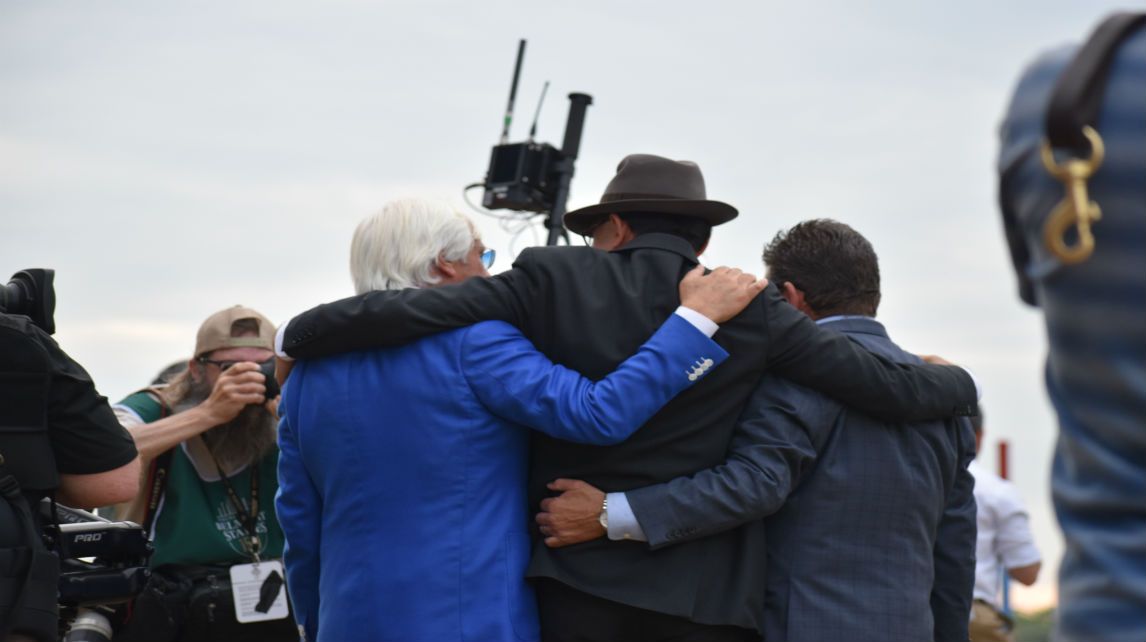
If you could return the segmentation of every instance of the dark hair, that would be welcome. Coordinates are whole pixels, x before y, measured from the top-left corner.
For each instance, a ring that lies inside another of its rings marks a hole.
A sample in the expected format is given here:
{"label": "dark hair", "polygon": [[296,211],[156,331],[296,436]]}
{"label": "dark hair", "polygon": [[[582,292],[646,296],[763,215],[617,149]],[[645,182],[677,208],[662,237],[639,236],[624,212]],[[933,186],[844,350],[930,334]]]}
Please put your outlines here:
{"label": "dark hair", "polygon": [[779,287],[785,282],[790,282],[804,293],[807,304],[820,316],[851,314],[875,316],[880,300],[880,281],[878,259],[871,245],[863,236],[847,225],[830,219],[814,219],[797,224],[789,230],[779,232],[765,248],[763,254],[768,278]]}
{"label": "dark hair", "polygon": [[635,236],[640,236],[647,233],[661,233],[670,234],[684,239],[699,253],[704,249],[711,236],[712,225],[705,221],[694,217],[646,212],[630,212],[618,214],[632,229]]}

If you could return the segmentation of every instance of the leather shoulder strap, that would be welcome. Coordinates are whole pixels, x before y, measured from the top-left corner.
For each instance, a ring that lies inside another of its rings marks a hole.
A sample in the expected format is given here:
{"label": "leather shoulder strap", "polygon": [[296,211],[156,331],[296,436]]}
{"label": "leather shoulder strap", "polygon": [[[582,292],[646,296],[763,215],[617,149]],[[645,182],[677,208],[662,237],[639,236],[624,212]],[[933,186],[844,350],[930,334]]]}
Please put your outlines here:
{"label": "leather shoulder strap", "polygon": [[1050,102],[1046,118],[1046,136],[1052,148],[1065,148],[1085,152],[1089,150],[1089,144],[1082,132],[1084,125],[1094,127],[1101,107],[1111,63],[1120,45],[1131,35],[1146,24],[1146,12],[1120,12],[1110,16],[1098,26],[1057,81]]}
{"label": "leather shoulder strap", "polygon": [[[155,520],[159,503],[163,496],[166,486],[168,474],[174,451],[174,447],[162,453],[153,459],[149,465],[145,488],[147,496],[141,525],[146,533],[150,533]],[[158,388],[152,387],[141,390],[154,396],[160,405],[160,420],[174,413]]]}
{"label": "leather shoulder strap", "polygon": [[[9,472],[0,454],[0,500],[9,504],[18,524],[9,524],[5,526],[19,531],[21,540],[31,551],[42,547],[28,503],[15,477]],[[4,595],[9,606],[6,611],[0,607],[0,640],[6,640],[14,622],[20,619],[26,597],[29,593],[27,589],[33,570],[33,560],[29,558],[19,581],[11,585],[15,590],[15,600],[11,600],[12,595]],[[18,564],[10,570],[18,568]]]}

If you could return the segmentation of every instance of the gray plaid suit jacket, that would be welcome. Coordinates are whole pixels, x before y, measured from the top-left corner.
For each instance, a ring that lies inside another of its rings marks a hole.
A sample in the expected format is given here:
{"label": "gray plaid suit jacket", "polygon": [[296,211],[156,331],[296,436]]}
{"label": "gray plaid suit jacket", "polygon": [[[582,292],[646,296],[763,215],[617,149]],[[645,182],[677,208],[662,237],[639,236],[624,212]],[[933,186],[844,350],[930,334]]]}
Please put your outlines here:
{"label": "gray plaid suit jacket", "polygon": [[[720,532],[764,517],[767,542],[766,587],[762,626],[765,642],[967,640],[974,577],[975,515],[972,478],[965,468],[974,456],[974,435],[967,419],[901,424],[880,421],[843,406],[819,393],[770,374],[763,378],[740,419],[726,464],[662,484],[627,492],[627,499],[654,549]],[[881,324],[873,319],[850,317],[824,323],[871,351],[902,363],[920,362],[892,342]]]}

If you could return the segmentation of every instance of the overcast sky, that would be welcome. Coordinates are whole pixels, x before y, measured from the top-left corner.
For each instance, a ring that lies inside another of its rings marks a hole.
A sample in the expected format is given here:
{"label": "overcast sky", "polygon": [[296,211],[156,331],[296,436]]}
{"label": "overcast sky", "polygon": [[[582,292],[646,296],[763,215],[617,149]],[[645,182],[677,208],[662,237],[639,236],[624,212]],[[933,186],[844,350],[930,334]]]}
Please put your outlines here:
{"label": "overcast sky", "polygon": [[[346,258],[355,223],[393,197],[434,196],[461,202],[462,186],[481,179],[500,126],[518,37],[529,38],[513,138],[523,139],[543,81],[552,81],[538,137],[560,145],[569,91],[593,95],[569,208],[595,203],[622,156],[638,151],[697,161],[705,172],[710,196],[738,206],[741,218],[717,229],[704,261],[760,272],[761,246],[779,230],[809,217],[844,220],[871,239],[881,259],[884,299],[879,315],[899,343],[909,350],[938,353],[972,368],[984,385],[991,467],[997,438],[1012,442],[1012,475],[1029,503],[1038,544],[1048,559],[1038,586],[1016,592],[1017,603],[1033,608],[1053,601],[1061,538],[1054,524],[1047,481],[1056,426],[1042,384],[1045,336],[1039,315],[1018,302],[995,203],[996,129],[1019,71],[1041,50],[1081,38],[1115,3],[1053,1],[881,2],[510,2],[340,1],[195,2],[42,2],[2,0],[0,9],[0,278],[27,266],[57,269],[57,338],[113,401],[146,384],[164,364],[190,355],[197,326],[208,314],[237,302],[257,308],[278,323],[319,302],[353,294]],[[514,251],[535,242],[528,232],[513,242],[494,220],[474,215],[489,246],[499,250],[498,270],[509,266]]]}

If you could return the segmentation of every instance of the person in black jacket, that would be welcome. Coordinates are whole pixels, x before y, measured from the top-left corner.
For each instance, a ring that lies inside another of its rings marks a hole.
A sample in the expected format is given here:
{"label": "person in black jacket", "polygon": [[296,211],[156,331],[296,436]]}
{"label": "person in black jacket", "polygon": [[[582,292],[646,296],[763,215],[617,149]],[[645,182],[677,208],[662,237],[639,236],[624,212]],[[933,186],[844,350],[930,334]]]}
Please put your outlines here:
{"label": "person in black jacket", "polygon": [[61,504],[88,509],[134,498],[138,490],[139,459],[131,436],[119,425],[105,397],[99,394],[86,371],[60,348],[50,335],[22,314],[8,314],[0,307],[0,514],[0,642],[57,639],[58,616],[56,608],[59,559],[38,540],[42,525],[37,508],[41,499],[52,495]]}
{"label": "person in black jacket", "polygon": [[[494,318],[516,325],[546,356],[595,380],[605,375],[641,344],[679,305],[677,283],[696,264],[714,226],[732,220],[738,213],[731,205],[707,199],[703,177],[696,164],[638,153],[624,158],[599,204],[567,213],[564,224],[572,231],[593,237],[593,248],[529,248],[520,254],[513,269],[493,277],[435,289],[369,293],[313,308],[280,329],[278,345],[293,358],[309,358],[347,351],[402,344],[427,334]],[[740,315],[722,326],[714,338],[732,355],[720,369],[670,403],[629,441],[612,447],[581,446],[543,437],[533,439],[529,496],[532,507],[547,495],[546,483],[557,478],[581,479],[610,492],[637,488],[701,470],[724,461],[735,423],[760,376],[767,370],[820,391],[856,409],[887,420],[916,421],[972,414],[978,395],[968,373],[955,367],[898,364],[871,354],[837,333],[822,329],[784,300],[772,284]],[[654,551],[642,545],[598,541],[552,550],[536,540],[528,576],[536,579],[544,638],[551,640],[751,640],[763,595],[764,538],[758,522],[697,541]],[[573,631],[564,617],[558,627],[552,613],[581,612]]]}
{"label": "person in black jacket", "polygon": [[[827,399],[821,394],[769,373],[757,386],[733,435],[728,460],[715,468],[644,489],[607,495],[577,480],[561,480],[553,486],[569,490],[544,502],[537,520],[549,546],[571,545],[607,535],[597,518],[603,500],[612,508],[607,534],[612,541],[647,541],[653,549],[696,539],[764,517],[767,536],[766,600],[760,613],[762,634],[770,642],[816,642],[839,639],[846,630],[848,642],[967,642],[975,571],[976,515],[975,480],[967,468],[975,455],[975,435],[964,418],[911,424],[881,422]],[[920,358],[897,347],[875,315],[881,300],[878,259],[870,242],[850,226],[828,219],[813,219],[777,234],[764,250],[767,275],[792,305],[824,327],[846,335],[858,344],[902,363],[920,363]]]}

